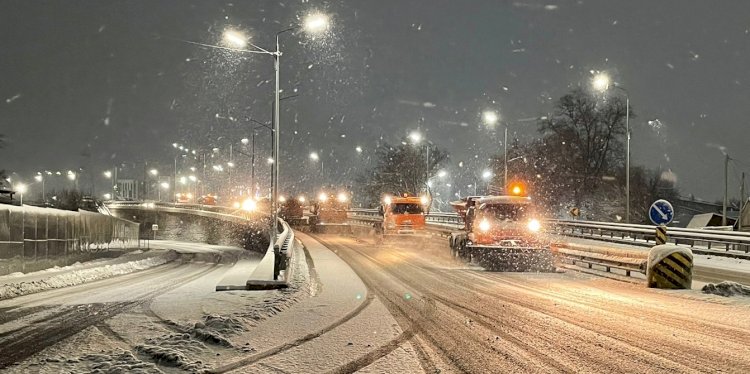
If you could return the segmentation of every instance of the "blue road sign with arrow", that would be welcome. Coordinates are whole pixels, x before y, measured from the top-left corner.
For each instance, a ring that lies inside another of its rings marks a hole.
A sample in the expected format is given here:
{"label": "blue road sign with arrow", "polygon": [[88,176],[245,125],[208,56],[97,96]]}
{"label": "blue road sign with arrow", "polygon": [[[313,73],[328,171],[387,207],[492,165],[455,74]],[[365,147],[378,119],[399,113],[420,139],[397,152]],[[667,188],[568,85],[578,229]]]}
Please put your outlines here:
{"label": "blue road sign with arrow", "polygon": [[674,211],[673,207],[671,203],[663,199],[659,199],[652,204],[649,210],[649,217],[652,222],[656,225],[666,225],[672,222],[674,215]]}

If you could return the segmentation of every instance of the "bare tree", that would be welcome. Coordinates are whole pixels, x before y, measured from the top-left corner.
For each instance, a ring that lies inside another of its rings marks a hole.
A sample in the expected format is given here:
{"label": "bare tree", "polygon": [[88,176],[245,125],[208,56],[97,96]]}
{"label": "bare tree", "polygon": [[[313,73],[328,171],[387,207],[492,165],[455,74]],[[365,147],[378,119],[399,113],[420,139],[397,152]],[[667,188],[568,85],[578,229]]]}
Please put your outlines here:
{"label": "bare tree", "polygon": [[626,105],[620,97],[600,98],[579,88],[560,98],[556,103],[554,115],[540,122],[540,131],[543,135],[542,141],[537,144],[542,149],[536,149],[537,156],[541,158],[550,181],[558,179],[552,183],[561,187],[566,186],[568,191],[557,191],[570,193],[576,203],[580,202],[582,195],[596,190],[604,176],[613,174],[622,163],[623,157],[623,141],[625,134]]}
{"label": "bare tree", "polygon": [[447,153],[431,143],[417,145],[409,144],[405,138],[400,145],[394,146],[386,143],[381,145],[376,149],[377,165],[358,177],[358,184],[362,188],[361,192],[368,202],[377,202],[382,194],[389,193],[405,193],[416,194],[426,189],[428,180],[437,173],[439,167],[448,157]]}

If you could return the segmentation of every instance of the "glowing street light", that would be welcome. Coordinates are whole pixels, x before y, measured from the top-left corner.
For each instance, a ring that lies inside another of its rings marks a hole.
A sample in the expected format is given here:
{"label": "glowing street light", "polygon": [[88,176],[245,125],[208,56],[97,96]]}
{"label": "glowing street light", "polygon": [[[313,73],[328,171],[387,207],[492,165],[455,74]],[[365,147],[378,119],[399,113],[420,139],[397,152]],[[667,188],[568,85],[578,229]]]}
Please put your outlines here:
{"label": "glowing street light", "polygon": [[499,116],[497,112],[489,110],[487,110],[482,113],[482,117],[484,124],[490,126],[494,126],[499,120]]}
{"label": "glowing street light", "polygon": [[330,23],[329,18],[326,14],[320,13],[313,13],[306,16],[303,22],[303,26],[306,31],[312,33],[321,33],[325,31],[329,28]]}
{"label": "glowing street light", "polygon": [[68,171],[67,174],[67,178],[72,181],[76,180],[76,174],[74,172],[70,171]]}
{"label": "glowing street light", "polygon": [[318,161],[319,160],[319,156],[317,152],[312,152],[309,154],[309,158],[314,161]]}
{"label": "glowing street light", "polygon": [[242,32],[237,30],[231,29],[227,29],[229,30],[224,31],[222,39],[224,43],[224,45],[231,48],[242,49],[246,48],[247,44],[248,37]]}
{"label": "glowing street light", "polygon": [[438,177],[442,178],[446,176],[447,176],[447,172],[444,170],[440,170],[438,173]]}
{"label": "glowing street light", "polygon": [[410,133],[408,137],[414,144],[417,144],[421,142],[422,138],[422,134],[416,131],[414,131]]}
{"label": "glowing street light", "polygon": [[594,89],[600,92],[604,92],[609,89],[610,83],[611,82],[610,78],[607,74],[603,73],[598,73],[600,74],[595,75],[592,81],[592,85]]}
{"label": "glowing street light", "polygon": [[148,172],[153,176],[158,176],[159,173],[157,169],[152,169]]}
{"label": "glowing street light", "polygon": [[489,170],[484,170],[482,174],[482,179],[487,180],[489,180],[492,176],[492,172]]}
{"label": "glowing street light", "polygon": [[106,200],[111,200],[112,196],[110,193],[105,193],[104,195],[103,193],[103,198]]}
{"label": "glowing street light", "polygon": [[250,142],[248,138],[242,138],[241,141],[242,144],[245,145],[249,144],[249,142]]}
{"label": "glowing street light", "polygon": [[363,148],[360,146],[356,146],[355,148],[356,152],[361,154],[363,152]]}
{"label": "glowing street light", "polygon": [[626,204],[625,222],[630,224],[630,146],[631,134],[629,124],[629,94],[627,90],[616,83],[611,81],[611,79],[606,73],[597,73],[592,80],[592,86],[595,90],[603,93],[610,89],[610,86],[620,90],[625,94],[626,100],[626,192],[625,196]]}
{"label": "glowing street light", "polygon": [[108,170],[104,172],[103,173],[104,177],[108,179],[112,178],[112,172]]}

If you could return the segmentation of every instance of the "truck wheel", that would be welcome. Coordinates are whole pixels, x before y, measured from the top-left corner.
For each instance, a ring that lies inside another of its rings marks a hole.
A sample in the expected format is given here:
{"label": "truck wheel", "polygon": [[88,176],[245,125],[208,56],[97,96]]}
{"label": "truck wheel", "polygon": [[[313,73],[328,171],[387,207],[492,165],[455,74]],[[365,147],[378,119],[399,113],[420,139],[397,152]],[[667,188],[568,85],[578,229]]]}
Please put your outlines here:
{"label": "truck wheel", "polygon": [[465,240],[461,240],[458,245],[457,256],[460,259],[466,260],[467,256],[466,242]]}

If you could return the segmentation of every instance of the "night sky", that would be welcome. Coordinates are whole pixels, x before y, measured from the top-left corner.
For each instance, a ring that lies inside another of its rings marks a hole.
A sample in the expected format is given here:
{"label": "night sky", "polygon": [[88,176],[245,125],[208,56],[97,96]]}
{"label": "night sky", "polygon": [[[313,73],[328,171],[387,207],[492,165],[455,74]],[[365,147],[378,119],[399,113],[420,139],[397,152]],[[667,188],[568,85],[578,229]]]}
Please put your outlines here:
{"label": "night sky", "polygon": [[[451,152],[450,170],[460,162],[479,171],[488,165],[487,158],[501,151],[498,133],[481,125],[480,112],[495,109],[518,137],[526,141],[537,135],[534,119],[551,111],[553,101],[576,86],[588,86],[593,71],[606,71],[628,92],[637,117],[633,119],[633,164],[673,171],[682,194],[713,200],[723,194],[723,148],[736,160],[730,166],[731,193],[737,194],[739,172],[750,170],[750,1],[505,1],[389,0],[367,1],[128,1],[0,1],[0,132],[6,136],[7,147],[0,151],[0,166],[29,180],[36,171],[87,168],[98,175],[115,163],[144,161],[169,165],[174,155],[173,141],[197,148],[221,147],[250,133],[250,118],[268,122],[273,88],[273,65],[270,56],[246,55],[200,47],[187,41],[216,44],[227,26],[247,31],[255,43],[271,49],[274,34],[314,10],[331,15],[332,27],[326,35],[311,38],[303,33],[283,35],[282,78],[283,95],[299,94],[282,105],[283,182],[315,183],[299,176],[314,168],[307,154],[319,151],[326,180],[349,182],[368,162],[369,153],[379,141],[395,142],[418,127],[430,140]],[[259,149],[268,152],[269,132],[258,131]],[[362,156],[354,149],[363,146]]]}

